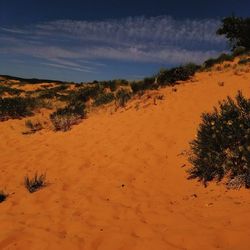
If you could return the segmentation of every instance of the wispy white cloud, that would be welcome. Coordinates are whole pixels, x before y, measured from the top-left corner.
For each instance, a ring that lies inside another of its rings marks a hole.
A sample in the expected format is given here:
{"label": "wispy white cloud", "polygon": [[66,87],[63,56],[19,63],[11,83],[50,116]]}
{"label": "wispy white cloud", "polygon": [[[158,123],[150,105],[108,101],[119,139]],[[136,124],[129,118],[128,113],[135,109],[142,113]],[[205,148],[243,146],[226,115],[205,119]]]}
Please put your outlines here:
{"label": "wispy white cloud", "polygon": [[88,72],[95,72],[105,64],[96,62],[96,60],[112,60],[155,63],[178,64],[189,62],[195,62],[200,63],[208,57],[213,56],[225,49],[225,42],[224,38],[216,36],[215,32],[219,25],[219,21],[215,19],[195,20],[176,20],[171,17],[163,16],[150,18],[142,17],[127,18],[118,20],[92,21],[61,20],[39,24],[30,25],[25,27],[0,27],[0,54],[17,55],[24,55],[38,58],[48,65],[72,70]]}

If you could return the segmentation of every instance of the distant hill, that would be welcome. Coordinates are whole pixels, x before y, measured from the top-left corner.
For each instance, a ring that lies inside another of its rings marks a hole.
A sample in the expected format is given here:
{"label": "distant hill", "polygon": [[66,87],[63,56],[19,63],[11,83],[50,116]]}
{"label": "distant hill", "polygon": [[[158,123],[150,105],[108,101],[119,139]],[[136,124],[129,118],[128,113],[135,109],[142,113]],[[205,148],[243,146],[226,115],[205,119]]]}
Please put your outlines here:
{"label": "distant hill", "polygon": [[67,83],[62,81],[56,80],[43,79],[31,78],[22,78],[13,76],[5,75],[0,75],[0,78],[3,78],[7,80],[17,80],[21,82],[25,82],[33,84],[44,83],[44,82],[49,83]]}

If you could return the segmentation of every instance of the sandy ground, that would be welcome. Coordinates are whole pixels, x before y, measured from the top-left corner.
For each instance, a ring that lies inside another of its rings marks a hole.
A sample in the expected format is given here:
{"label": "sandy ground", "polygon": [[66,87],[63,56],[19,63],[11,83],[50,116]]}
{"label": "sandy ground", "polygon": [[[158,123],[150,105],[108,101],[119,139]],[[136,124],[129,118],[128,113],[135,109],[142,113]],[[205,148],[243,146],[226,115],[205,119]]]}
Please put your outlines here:
{"label": "sandy ground", "polygon": [[[228,95],[235,96],[238,90],[242,90],[244,95],[250,98],[250,73],[230,71],[207,72],[197,74],[194,81],[179,85],[175,93],[171,88],[162,89],[159,93],[164,95],[164,100],[158,100],[156,105],[149,99],[150,105],[140,105],[138,109],[118,110],[115,114],[103,113],[94,114],[67,133],[44,130],[33,135],[21,135],[24,121],[14,120],[0,123],[0,189],[4,189],[10,193],[9,199],[0,204],[0,249],[52,249],[121,250],[212,249],[250,249],[250,190],[228,190],[221,184],[212,183],[206,188],[194,180],[188,180],[186,171],[190,166],[184,153],[189,147],[189,142],[194,138],[202,111],[211,111],[213,106]],[[24,175],[32,175],[37,171],[41,173],[46,172],[49,186],[33,194],[28,193],[23,184]],[[218,82],[224,82],[224,86],[219,86]]]}

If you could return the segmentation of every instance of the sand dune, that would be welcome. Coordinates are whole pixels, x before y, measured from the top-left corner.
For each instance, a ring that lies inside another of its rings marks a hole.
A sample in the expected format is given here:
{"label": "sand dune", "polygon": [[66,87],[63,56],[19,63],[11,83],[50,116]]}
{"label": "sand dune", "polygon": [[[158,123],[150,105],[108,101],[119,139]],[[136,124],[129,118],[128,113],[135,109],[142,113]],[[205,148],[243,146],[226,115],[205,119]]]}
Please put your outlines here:
{"label": "sand dune", "polygon": [[[229,70],[197,73],[194,80],[183,83],[176,87],[177,91],[167,88],[158,91],[165,97],[154,105],[152,98],[136,107],[136,100],[130,103],[127,110],[119,110],[115,113],[101,112],[90,114],[90,117],[67,133],[43,130],[33,135],[22,135],[23,120],[11,120],[0,123],[0,185],[10,193],[10,197],[0,205],[0,249],[72,249],[101,250],[138,250],[195,249],[249,249],[250,223],[250,190],[228,190],[221,184],[212,183],[206,188],[194,180],[188,180],[186,171],[190,166],[185,153],[189,148],[189,143],[195,136],[202,112],[211,111],[213,106],[228,95],[234,97],[238,90],[242,90],[244,95],[250,98],[250,73]],[[23,184],[24,175],[32,175],[37,171],[41,173],[46,172],[49,186],[33,194],[28,193]],[[225,86],[220,86],[219,82],[223,82]]]}

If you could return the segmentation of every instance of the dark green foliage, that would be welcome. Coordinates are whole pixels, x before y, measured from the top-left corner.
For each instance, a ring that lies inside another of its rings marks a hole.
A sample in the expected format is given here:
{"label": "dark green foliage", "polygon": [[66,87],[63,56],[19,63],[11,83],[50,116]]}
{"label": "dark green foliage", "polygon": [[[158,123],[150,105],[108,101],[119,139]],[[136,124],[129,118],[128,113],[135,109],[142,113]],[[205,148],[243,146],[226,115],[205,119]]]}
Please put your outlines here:
{"label": "dark green foliage", "polygon": [[43,98],[50,99],[55,98],[59,98],[62,96],[57,92],[61,92],[66,91],[69,86],[70,85],[63,84],[65,85],[61,85],[51,88],[47,88],[42,90],[38,90],[35,92],[39,92],[39,98],[45,99]]}
{"label": "dark green foliage", "polygon": [[56,131],[62,130],[60,131],[66,131],[71,129],[72,125],[78,124],[85,116],[85,107],[84,103],[78,102],[79,103],[71,104],[69,105],[64,108],[61,108],[56,111],[50,115],[50,118],[53,124]]}
{"label": "dark green foliage", "polygon": [[131,84],[131,88],[133,92],[133,93],[137,93],[145,90],[152,89],[156,89],[158,88],[158,84],[155,83],[155,76],[151,77],[147,77],[140,81],[132,82]]}
{"label": "dark green foliage", "polygon": [[80,88],[76,91],[72,91],[69,95],[69,102],[72,103],[82,102],[86,102],[91,98],[96,98],[99,94],[103,93],[103,88],[101,85],[97,84],[96,85],[83,87],[84,88]]}
{"label": "dark green foliage", "polygon": [[112,92],[116,91],[116,90],[118,86],[116,82],[117,81],[109,81],[107,85],[108,85],[108,86]]}
{"label": "dark green foliage", "polygon": [[238,46],[240,47],[236,47],[233,51],[232,56],[234,57],[242,55],[246,53],[246,48],[242,46]]}
{"label": "dark green foliage", "polygon": [[183,81],[187,80],[192,76],[194,75],[196,71],[200,68],[199,66],[192,63],[190,63],[183,66],[176,67],[171,69],[161,70],[158,75],[157,78],[157,83],[162,86],[170,85],[170,86],[175,84],[175,83],[179,81]]}
{"label": "dark green foliage", "polygon": [[190,161],[194,166],[189,170],[190,178],[197,178],[206,185],[208,181],[215,179],[219,181],[225,176],[229,178],[229,184],[231,180],[243,180],[246,187],[250,187],[250,104],[250,100],[243,97],[242,93],[238,92],[235,101],[228,97],[227,99],[221,103],[219,109],[215,108],[212,113],[206,113],[202,115],[202,122],[198,130],[197,137],[191,144],[191,147],[193,154],[190,158]]}
{"label": "dark green foliage", "polygon": [[94,105],[97,106],[98,106],[112,102],[115,98],[114,94],[112,93],[102,93],[104,94],[100,94],[99,97],[98,95],[94,102]]}
{"label": "dark green foliage", "polygon": [[112,92],[116,91],[118,87],[122,86],[126,86],[130,83],[126,80],[122,79],[113,79],[115,80],[101,81],[94,81],[91,83],[89,84],[95,85],[99,85],[104,87],[102,88],[109,88],[111,92]]}
{"label": "dark green foliage", "polygon": [[246,50],[250,50],[250,18],[244,18],[232,16],[231,16],[223,19],[222,18],[222,23],[221,27],[217,30],[217,34],[220,35],[225,35],[225,36],[228,40],[232,51],[237,47],[242,46],[246,48]]}
{"label": "dark green foliage", "polygon": [[45,183],[46,178],[46,175],[44,174],[38,175],[37,172],[33,178],[29,178],[27,175],[24,179],[24,184],[27,189],[30,193],[33,193],[46,186],[46,181]]}
{"label": "dark green foliage", "polygon": [[234,57],[233,55],[229,55],[229,54],[222,53],[219,57],[215,58],[211,58],[205,61],[203,65],[205,69],[206,68],[210,68],[217,64],[224,63],[222,62],[229,61],[233,61]]}
{"label": "dark green foliage", "polygon": [[125,89],[119,89],[121,90],[117,91],[116,95],[116,99],[118,104],[118,106],[123,107],[125,107],[126,104],[131,97],[131,92]]}
{"label": "dark green foliage", "polygon": [[34,98],[26,98],[16,97],[14,98],[0,98],[0,120],[6,120],[12,118],[12,119],[25,117],[33,114],[32,111],[36,106],[37,104]]}
{"label": "dark green foliage", "polygon": [[6,200],[8,196],[8,194],[4,193],[6,192],[0,191],[0,203]]}
{"label": "dark green foliage", "polygon": [[250,58],[246,58],[244,59],[239,60],[238,64],[239,63],[240,64],[244,64],[242,65],[250,63]]}
{"label": "dark green foliage", "polygon": [[10,95],[19,95],[23,92],[25,91],[21,90],[18,89],[14,88],[13,88],[6,86],[0,86],[0,95],[2,95],[6,93]]}

